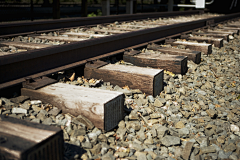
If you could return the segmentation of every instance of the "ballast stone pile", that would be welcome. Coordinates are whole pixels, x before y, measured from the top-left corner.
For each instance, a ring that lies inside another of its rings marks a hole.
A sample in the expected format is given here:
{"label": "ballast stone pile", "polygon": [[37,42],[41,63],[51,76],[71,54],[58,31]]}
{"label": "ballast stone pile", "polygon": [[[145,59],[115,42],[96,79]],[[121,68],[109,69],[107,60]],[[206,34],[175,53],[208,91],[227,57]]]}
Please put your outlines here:
{"label": "ballast stone pile", "polygon": [[104,89],[122,91],[125,93],[126,114],[128,113],[115,130],[105,133],[95,127],[90,123],[85,123],[81,116],[77,117],[73,117],[67,114],[62,114],[60,110],[48,104],[42,104],[41,101],[31,101],[26,97],[22,96],[10,99],[1,98],[0,103],[0,114],[7,115],[40,123],[62,127],[64,132],[65,148],[65,159],[100,159],[107,160],[122,159],[155,160],[166,159],[170,160],[179,159],[177,160],[188,159],[194,160],[203,159],[231,159],[235,160],[240,159],[240,97],[240,73],[239,69],[240,55],[240,37],[236,37],[239,38],[225,43],[223,49],[213,48],[213,53],[208,56],[202,55],[202,61],[198,66],[189,60],[188,65],[189,69],[186,75],[178,75],[172,76],[164,74],[164,80],[166,84],[163,92],[157,97],[147,96],[138,90],[133,90],[123,89],[117,86],[112,86],[110,83],[97,81],[93,84],[85,81],[81,78],[72,82],[67,83],[89,87],[98,87]]}

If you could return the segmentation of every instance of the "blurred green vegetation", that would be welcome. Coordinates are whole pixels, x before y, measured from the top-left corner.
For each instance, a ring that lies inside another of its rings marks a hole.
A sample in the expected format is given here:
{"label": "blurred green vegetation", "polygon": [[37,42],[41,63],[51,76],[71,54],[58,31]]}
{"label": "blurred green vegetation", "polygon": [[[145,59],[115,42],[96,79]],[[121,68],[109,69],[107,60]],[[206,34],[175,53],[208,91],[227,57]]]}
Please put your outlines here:
{"label": "blurred green vegetation", "polygon": [[97,13],[96,15],[93,11],[92,13],[87,15],[87,17],[91,17],[102,16],[102,13],[100,9],[99,10],[98,8]]}
{"label": "blurred green vegetation", "polygon": [[178,9],[180,10],[178,11],[184,11],[186,9],[182,7]]}
{"label": "blurred green vegetation", "polygon": [[238,101],[240,98],[240,94],[237,98]]}

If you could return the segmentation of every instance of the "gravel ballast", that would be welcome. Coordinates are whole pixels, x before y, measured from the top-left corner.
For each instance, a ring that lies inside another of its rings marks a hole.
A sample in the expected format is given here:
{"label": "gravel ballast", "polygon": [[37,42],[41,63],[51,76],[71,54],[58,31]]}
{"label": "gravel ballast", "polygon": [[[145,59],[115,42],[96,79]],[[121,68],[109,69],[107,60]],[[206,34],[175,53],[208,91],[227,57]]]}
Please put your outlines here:
{"label": "gravel ballast", "polygon": [[139,90],[126,87],[113,86],[108,82],[103,82],[100,80],[87,80],[80,76],[73,81],[69,81],[65,73],[58,76],[61,82],[71,84],[123,92],[125,95],[125,107],[126,115],[124,119],[120,121],[117,128],[109,132],[103,132],[95,127],[83,117],[74,117],[68,114],[62,114],[61,110],[49,104],[44,104],[39,100],[30,100],[26,97],[21,96],[10,99],[0,98],[0,114],[27,120],[34,122],[60,127],[64,130],[65,150],[65,159],[107,159],[111,160],[118,159],[139,159],[137,160],[166,159],[170,160],[179,159],[231,159],[235,160],[240,159],[240,94],[240,72],[239,68],[240,56],[240,36],[237,36],[229,42],[224,41],[224,47],[220,48],[213,47],[212,55],[207,56],[202,54],[202,59],[200,64],[196,64],[188,60],[188,71],[186,75],[164,74],[165,88],[156,98],[150,95],[146,95]]}

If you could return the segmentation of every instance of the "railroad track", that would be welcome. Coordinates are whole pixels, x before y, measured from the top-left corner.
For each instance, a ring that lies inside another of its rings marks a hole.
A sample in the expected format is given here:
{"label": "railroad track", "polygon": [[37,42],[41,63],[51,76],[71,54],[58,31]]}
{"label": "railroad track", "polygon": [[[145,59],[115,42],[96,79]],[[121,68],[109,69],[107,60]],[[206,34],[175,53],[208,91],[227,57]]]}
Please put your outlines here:
{"label": "railroad track", "polygon": [[[114,158],[154,158],[176,158],[180,155],[183,159],[196,158],[212,158],[217,157],[221,159],[228,158],[238,158],[239,150],[239,123],[237,114],[239,109],[237,99],[238,90],[227,91],[225,101],[221,100],[222,94],[217,87],[213,92],[213,85],[227,83],[220,72],[228,69],[224,58],[219,57],[218,54],[226,58],[231,70],[234,69],[238,72],[226,78],[234,82],[227,84],[235,87],[239,82],[239,71],[235,68],[239,63],[230,61],[231,54],[237,59],[240,24],[238,19],[240,14],[224,15],[203,14],[184,17],[160,18],[148,15],[151,19],[122,22],[118,21],[93,25],[72,27],[65,29],[54,29],[34,32],[16,33],[1,36],[0,47],[2,51],[0,58],[0,72],[2,76],[0,82],[0,89],[22,83],[21,96],[10,101],[1,98],[2,107],[1,114],[8,115],[50,125],[62,126],[65,141],[86,149],[87,153],[77,153],[75,159],[81,154],[81,159]],[[59,71],[73,68],[85,64],[84,77],[76,77],[75,73],[67,70],[62,76]],[[215,129],[225,125],[225,121],[229,119],[227,133],[223,134]],[[65,83],[59,83],[55,80],[44,76],[52,74]],[[38,99],[51,104],[59,108],[40,102],[28,101],[29,97],[33,99]],[[231,113],[220,110],[226,105],[230,105],[231,101]],[[111,57],[122,54],[122,61]],[[22,103],[19,108],[11,102]],[[227,143],[226,137],[236,140]],[[218,120],[224,121],[221,125],[217,125]],[[118,125],[117,130],[110,132],[103,132],[113,130]],[[190,124],[194,129],[186,128]],[[199,129],[202,125],[206,130]],[[182,149],[182,154],[176,151]],[[207,94],[212,98],[206,99]],[[220,61],[215,64],[213,60]],[[212,118],[214,123],[209,122]],[[127,117],[125,112],[129,112]]]}
{"label": "railroad track", "polygon": [[[4,77],[0,82],[1,84],[0,89],[11,85],[14,83],[21,83],[26,80],[23,78],[30,75],[33,79],[34,78],[59,71],[64,69],[63,66],[69,64],[76,65],[84,64],[86,62],[79,62],[98,56],[104,57],[104,55],[109,56],[105,53],[115,52],[113,51],[119,50],[135,45],[147,42],[178,33],[181,33],[190,29],[206,26],[206,23],[210,23],[213,19],[217,22],[229,18],[225,16],[220,16],[216,18],[208,18],[203,20],[183,23],[178,23],[170,26],[170,25],[131,32],[127,34],[123,34],[105,37],[102,37],[102,39],[91,39],[91,42],[87,41],[83,41],[61,46],[43,48],[39,50],[25,52],[25,54],[16,54],[9,56],[1,57],[2,73]],[[60,22],[58,23],[53,23],[47,22],[42,24],[46,25],[41,25],[38,23],[34,24],[22,24],[18,26],[13,24],[4,25],[1,27],[1,31],[5,31],[8,36],[14,36],[17,29],[22,34],[32,33],[30,32],[35,28],[35,33],[38,32],[39,28],[47,29],[51,29],[57,25],[65,26],[68,21]],[[127,16],[127,17],[118,16],[114,19],[120,21],[124,18],[130,19],[137,18],[141,19],[148,16],[150,17],[159,17],[159,15],[157,14],[150,15],[148,14],[141,16],[137,15],[132,17]],[[100,19],[104,22],[113,21],[113,18]],[[70,26],[76,24],[76,20],[73,20],[73,22],[67,26]],[[79,56],[78,52],[84,53],[88,52],[90,54],[86,54]],[[9,30],[11,27],[13,31],[12,35],[9,35]],[[34,44],[30,48],[39,47],[38,45]],[[10,67],[8,65],[14,64],[12,63],[16,63],[14,67]],[[23,30],[23,26],[27,28],[29,30]],[[45,61],[44,65],[42,65],[42,61]],[[238,15],[236,14],[231,16],[234,17]],[[100,20],[98,17],[96,23]],[[84,24],[88,22],[83,22],[80,24]],[[87,23],[93,24],[92,21]],[[192,12],[187,13],[192,15]],[[7,67],[8,72],[5,72]],[[58,69],[59,66],[62,66],[62,67]],[[182,12],[177,14],[183,14]],[[163,16],[167,16],[164,13]],[[45,33],[47,31],[41,31]],[[13,72],[18,74],[12,74]],[[11,68],[14,70],[9,70]],[[25,33],[21,32],[25,31]],[[25,77],[20,76],[22,75]]]}

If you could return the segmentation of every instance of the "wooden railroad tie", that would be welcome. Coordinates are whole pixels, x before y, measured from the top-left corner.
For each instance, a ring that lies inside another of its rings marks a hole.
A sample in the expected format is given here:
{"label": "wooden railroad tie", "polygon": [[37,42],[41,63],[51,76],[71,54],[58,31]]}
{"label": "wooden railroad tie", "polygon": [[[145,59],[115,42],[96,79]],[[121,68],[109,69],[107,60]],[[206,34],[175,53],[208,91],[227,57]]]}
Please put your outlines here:
{"label": "wooden railroad tie", "polygon": [[77,38],[69,37],[58,36],[54,36],[40,35],[29,35],[35,38],[43,39],[54,40],[59,41],[72,42],[76,42],[86,40],[88,39]]}
{"label": "wooden railroad tie", "polygon": [[235,33],[232,31],[221,31],[215,30],[217,31],[211,30],[207,30],[203,32],[208,33],[213,33],[222,34],[226,34],[234,36]]}
{"label": "wooden railroad tie", "polygon": [[192,36],[194,37],[187,35],[181,35],[181,39],[192,40],[200,42],[208,42],[206,43],[214,44],[215,47],[219,47],[219,48],[223,46],[223,38],[216,38],[208,37],[204,37]]}
{"label": "wooden railroad tie", "polygon": [[219,29],[223,30],[227,30],[232,31],[239,35],[240,27],[227,27],[223,26],[221,27],[220,25]]}
{"label": "wooden railroad tie", "polygon": [[[120,25],[120,27],[133,27],[141,29],[151,28],[155,28],[152,26],[146,26],[142,25],[144,26],[138,25],[128,25],[122,24],[124,25]],[[156,25],[155,27],[157,27]]]}
{"label": "wooden railroad tie", "polygon": [[59,128],[51,126],[35,123],[19,119],[0,115],[0,138],[1,142],[0,149],[0,159],[28,160],[33,160],[37,159],[42,160],[48,159],[57,160],[63,160],[64,154],[63,156],[64,151],[63,142],[63,131]]}
{"label": "wooden railroad tie", "polygon": [[60,34],[65,35],[79,37],[91,37],[89,36],[96,38],[105,37],[109,35],[98,34],[82,33],[67,32],[60,32]]}
{"label": "wooden railroad tie", "polygon": [[45,47],[50,47],[53,45],[42,44],[32,43],[18,42],[2,41],[0,42],[0,46],[13,46],[18,48],[30,50],[36,49],[47,48]]}
{"label": "wooden railroad tie", "polygon": [[161,69],[170,71],[176,74],[185,74],[187,71],[187,57],[185,56],[173,55],[155,54],[151,54],[150,52],[146,53],[142,53],[138,51],[126,51],[123,56],[123,60],[127,62],[129,62],[137,66],[146,67],[148,66],[149,67]]}
{"label": "wooden railroad tie", "polygon": [[233,32],[234,36],[235,34],[238,35],[239,35],[239,30],[237,29],[231,29],[227,28],[229,29],[225,28],[217,28],[216,32],[217,31],[222,32]]}
{"label": "wooden railroad tie", "polygon": [[123,119],[124,114],[123,112],[124,98],[124,94],[121,92],[112,91],[92,88],[89,88],[61,83],[55,83],[42,88],[36,90],[24,88],[21,89],[21,95],[25,95],[30,97],[32,99],[40,99],[44,102],[49,103],[57,107],[63,111],[63,113],[69,113],[74,116],[78,116],[81,115],[85,117],[91,121],[95,126],[106,131],[108,131],[114,128],[118,125],[119,121]]}
{"label": "wooden railroad tie", "polygon": [[199,43],[191,42],[179,41],[172,39],[168,39],[164,42],[167,44],[171,44],[173,46],[183,45],[187,47],[185,48],[189,48],[190,50],[199,51],[203,52],[204,54],[208,54],[207,55],[212,53],[212,46],[211,44]]}
{"label": "wooden railroad tie", "polygon": [[127,31],[111,30],[107,30],[99,29],[92,28],[89,30],[102,33],[109,32],[107,33],[118,34],[127,33]]}
{"label": "wooden railroad tie", "polygon": [[143,92],[150,95],[156,96],[160,94],[160,93],[163,89],[163,70],[157,69],[146,68],[142,67],[132,66],[122,65],[108,64],[104,62],[100,61],[96,61],[92,63],[94,64],[87,63],[85,67],[84,72],[84,77],[88,78],[92,78],[101,79],[114,85],[118,85],[122,87],[126,85],[132,89],[139,89]]}
{"label": "wooden railroad tie", "polygon": [[119,26],[117,27],[109,27],[107,28],[115,30],[128,31],[136,31],[140,29],[137,29],[127,28],[123,28]]}
{"label": "wooden railroad tie", "polygon": [[188,60],[192,60],[194,62],[198,64],[201,62],[201,52],[199,51],[194,51],[182,49],[170,48],[166,47],[162,47],[159,45],[155,44],[151,44],[147,46],[147,50],[148,49],[161,52],[164,54],[164,53],[172,55],[187,56],[188,58]]}
{"label": "wooden railroad tie", "polygon": [[240,27],[240,23],[230,23],[232,24],[227,24],[227,27]]}
{"label": "wooden railroad tie", "polygon": [[167,23],[153,22],[148,22],[144,24],[150,25],[154,25],[158,26],[169,25]]}
{"label": "wooden railroad tie", "polygon": [[229,34],[225,34],[213,33],[209,33],[197,32],[193,32],[190,34],[194,35],[198,35],[210,37],[218,38],[222,38],[227,41],[229,41]]}

